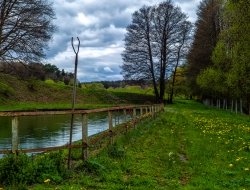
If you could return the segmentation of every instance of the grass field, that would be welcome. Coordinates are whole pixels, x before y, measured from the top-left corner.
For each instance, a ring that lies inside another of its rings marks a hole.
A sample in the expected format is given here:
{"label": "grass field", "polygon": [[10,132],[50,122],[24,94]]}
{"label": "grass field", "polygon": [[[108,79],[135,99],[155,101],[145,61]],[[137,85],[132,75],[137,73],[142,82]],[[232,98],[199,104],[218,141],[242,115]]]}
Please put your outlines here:
{"label": "grass field", "polygon": [[208,189],[214,190],[229,189],[242,190],[250,189],[250,118],[246,116],[232,114],[232,113],[211,108],[206,107],[196,102],[190,101],[180,101],[172,106],[166,106],[165,112],[160,114],[155,120],[150,120],[146,121],[127,134],[116,139],[115,145],[109,147],[103,151],[97,156],[90,159],[86,162],[80,163],[71,176],[60,184],[54,184],[53,181],[44,184],[31,187],[31,189],[121,189],[185,189]]}
{"label": "grass field", "polygon": [[[43,81],[37,80],[23,80],[13,76],[5,74],[0,73],[0,111],[5,111],[42,110],[47,110],[70,109],[72,101],[72,86],[63,84],[62,82],[54,82],[50,80]],[[135,87],[131,86],[133,87],[121,88],[109,90],[102,88],[87,87],[77,88],[76,103],[76,108],[87,109],[124,105],[133,104],[137,104],[154,103],[155,99],[153,94],[147,89],[142,89],[139,87]]]}

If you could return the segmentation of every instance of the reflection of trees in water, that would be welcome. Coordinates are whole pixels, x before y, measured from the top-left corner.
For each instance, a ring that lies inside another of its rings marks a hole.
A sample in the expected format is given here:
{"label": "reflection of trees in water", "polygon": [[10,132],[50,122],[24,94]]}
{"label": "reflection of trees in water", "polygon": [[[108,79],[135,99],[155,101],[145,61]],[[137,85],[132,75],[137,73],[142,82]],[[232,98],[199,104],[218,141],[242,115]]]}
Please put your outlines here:
{"label": "reflection of trees in water", "polygon": [[0,139],[3,138],[7,138],[11,136],[11,118],[4,117],[0,117]]}
{"label": "reflection of trees in water", "polygon": [[19,120],[19,133],[20,137],[23,136],[28,136],[34,138],[43,138],[43,137],[48,135],[51,133],[55,133],[63,128],[65,123],[68,123],[70,118],[69,115],[48,115],[46,116],[29,116],[21,117]]}
{"label": "reflection of trees in water", "polygon": [[[19,117],[19,137],[20,147],[24,148],[27,146],[31,146],[34,148],[36,148],[32,146],[36,146],[42,147],[47,146],[54,146],[57,144],[66,144],[68,140],[69,135],[70,123],[70,115],[49,115],[45,116],[27,116]],[[88,114],[89,135],[93,134],[98,133],[106,129],[108,125],[108,115],[107,111],[102,113],[96,113]],[[9,148],[11,145],[11,134],[12,136],[11,117],[0,117],[0,149],[7,146],[6,143],[7,143]],[[80,114],[75,117],[73,133],[74,133],[75,137],[74,139],[79,138],[80,140],[81,136],[82,118]]]}

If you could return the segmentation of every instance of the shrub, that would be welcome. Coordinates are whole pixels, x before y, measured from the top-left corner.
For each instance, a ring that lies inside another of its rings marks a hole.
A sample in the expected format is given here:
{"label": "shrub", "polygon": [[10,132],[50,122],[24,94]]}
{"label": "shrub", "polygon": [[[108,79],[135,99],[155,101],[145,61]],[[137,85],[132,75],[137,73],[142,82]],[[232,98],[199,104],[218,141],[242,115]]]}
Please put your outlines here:
{"label": "shrub", "polygon": [[15,90],[14,92],[14,89],[6,84],[0,82],[0,94],[2,94],[6,96],[8,96],[14,94]]}
{"label": "shrub", "polygon": [[55,84],[55,81],[51,79],[47,79],[46,81],[45,79],[45,83],[50,84]]}
{"label": "shrub", "polygon": [[53,153],[37,155],[38,156],[28,156],[25,154],[21,154],[17,156],[13,154],[8,155],[1,159],[0,160],[0,184],[5,185],[11,186],[15,186],[20,184],[24,184],[29,185],[36,183],[43,183],[47,179],[55,183],[60,183],[65,176],[66,178],[67,171],[65,165],[64,158],[61,152],[53,152]]}

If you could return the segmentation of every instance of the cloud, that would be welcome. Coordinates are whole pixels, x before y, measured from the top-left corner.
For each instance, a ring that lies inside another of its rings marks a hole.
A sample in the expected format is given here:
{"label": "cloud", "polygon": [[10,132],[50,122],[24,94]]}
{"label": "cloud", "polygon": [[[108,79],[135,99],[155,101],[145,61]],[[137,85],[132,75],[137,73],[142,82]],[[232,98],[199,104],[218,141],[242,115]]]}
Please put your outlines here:
{"label": "cloud", "polygon": [[109,67],[104,67],[104,69],[103,70],[108,73],[113,73],[114,71]]}
{"label": "cloud", "polygon": [[[144,5],[153,5],[163,1],[161,0],[88,0],[54,0],[53,4],[56,15],[55,24],[58,28],[57,32],[54,35],[47,52],[47,57],[46,61],[57,66],[58,68],[63,69],[68,72],[73,72],[75,55],[71,46],[71,37],[79,37],[81,41],[81,45],[79,55],[78,77],[80,81],[120,80],[122,79],[120,67],[122,64],[121,52],[122,53],[124,44],[123,40],[126,32],[126,26],[131,23],[131,17],[132,13],[140,8]],[[183,11],[189,15],[189,20],[194,22],[196,17],[195,14],[199,0],[175,0],[174,3],[180,7]]]}

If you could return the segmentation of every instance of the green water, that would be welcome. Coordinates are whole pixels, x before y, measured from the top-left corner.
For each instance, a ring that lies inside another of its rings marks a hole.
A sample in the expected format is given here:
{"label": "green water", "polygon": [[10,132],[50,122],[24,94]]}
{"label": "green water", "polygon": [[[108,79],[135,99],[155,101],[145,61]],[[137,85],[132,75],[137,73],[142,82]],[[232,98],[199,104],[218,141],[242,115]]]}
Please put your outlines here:
{"label": "green water", "polygon": [[[63,145],[68,143],[69,141],[71,115],[50,115],[48,116],[23,116],[18,118],[19,123],[18,132],[19,139],[18,140],[20,149],[24,149],[39,148],[50,147]],[[100,113],[96,114],[89,114],[88,119],[88,136],[92,135],[108,129],[108,117],[107,113]],[[12,137],[11,117],[0,117],[0,150],[7,149],[11,149]],[[82,119],[81,115],[76,115],[74,120],[73,131],[73,141],[79,140],[82,136]],[[120,118],[120,123],[124,119]],[[113,123],[115,123],[114,118],[113,119]]]}

